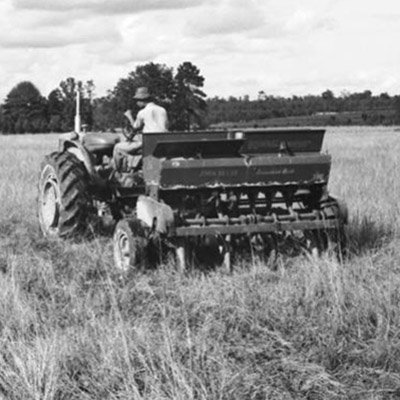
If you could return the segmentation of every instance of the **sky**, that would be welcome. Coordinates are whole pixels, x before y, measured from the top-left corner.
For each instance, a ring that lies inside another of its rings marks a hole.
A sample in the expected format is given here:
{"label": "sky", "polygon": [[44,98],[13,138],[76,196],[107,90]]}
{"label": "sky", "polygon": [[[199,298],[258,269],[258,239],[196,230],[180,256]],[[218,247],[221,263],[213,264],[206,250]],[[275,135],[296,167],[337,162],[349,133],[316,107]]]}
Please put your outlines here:
{"label": "sky", "polygon": [[186,60],[196,65],[205,79],[204,91],[210,97],[248,96],[255,99],[261,90],[268,95],[288,97],[319,94],[328,89],[338,96],[346,92],[359,92],[370,89],[374,95],[386,92],[391,95],[400,93],[400,1],[395,0],[0,0],[0,102],[2,103],[11,89],[22,81],[31,81],[45,97],[69,76],[81,81],[94,80],[96,97],[103,96],[138,66],[151,62],[164,64],[175,69]]}

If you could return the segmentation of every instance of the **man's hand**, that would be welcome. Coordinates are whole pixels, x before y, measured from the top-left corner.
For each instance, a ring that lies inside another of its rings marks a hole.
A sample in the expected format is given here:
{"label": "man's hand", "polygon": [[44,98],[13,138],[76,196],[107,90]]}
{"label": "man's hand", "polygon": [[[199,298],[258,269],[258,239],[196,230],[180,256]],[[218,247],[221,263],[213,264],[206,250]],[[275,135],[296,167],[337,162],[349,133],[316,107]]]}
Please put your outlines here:
{"label": "man's hand", "polygon": [[134,131],[132,131],[128,134],[127,139],[128,141],[132,141],[136,134],[136,132]]}
{"label": "man's hand", "polygon": [[132,113],[129,109],[125,111],[124,115],[127,119],[129,121],[129,125],[128,122],[123,128],[123,133],[127,141],[132,141],[132,140],[135,135],[134,122],[135,122]]}

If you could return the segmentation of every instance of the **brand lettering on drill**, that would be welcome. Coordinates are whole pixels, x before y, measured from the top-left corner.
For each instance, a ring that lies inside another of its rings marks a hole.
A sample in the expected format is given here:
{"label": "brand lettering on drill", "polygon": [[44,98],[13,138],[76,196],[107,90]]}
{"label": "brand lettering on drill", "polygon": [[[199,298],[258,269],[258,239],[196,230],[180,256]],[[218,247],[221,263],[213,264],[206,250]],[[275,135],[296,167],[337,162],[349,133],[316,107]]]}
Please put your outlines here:
{"label": "brand lettering on drill", "polygon": [[199,176],[200,177],[210,177],[214,178],[229,177],[233,177],[238,176],[238,171],[236,170],[216,170],[212,169],[214,170],[204,170],[200,171]]}
{"label": "brand lettering on drill", "polygon": [[262,169],[257,169],[255,173],[255,175],[261,176],[272,175],[290,175],[295,173],[293,172],[295,172],[293,168],[284,168],[280,169],[270,169],[266,170]]}
{"label": "brand lettering on drill", "polygon": [[[281,140],[273,140],[270,139],[266,140],[258,140],[250,141],[246,144],[247,150],[255,150],[258,152],[269,150],[278,150],[281,142]],[[298,150],[307,149],[311,149],[314,145],[313,141],[309,140],[294,140],[292,139],[287,142],[290,149]]]}

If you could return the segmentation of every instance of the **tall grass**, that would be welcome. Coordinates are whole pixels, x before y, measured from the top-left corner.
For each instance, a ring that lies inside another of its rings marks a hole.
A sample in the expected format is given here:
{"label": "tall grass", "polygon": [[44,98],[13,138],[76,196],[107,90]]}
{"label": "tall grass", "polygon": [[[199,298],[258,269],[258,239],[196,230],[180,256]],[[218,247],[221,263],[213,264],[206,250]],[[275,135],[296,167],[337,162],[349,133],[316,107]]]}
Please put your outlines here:
{"label": "tall grass", "polygon": [[85,243],[49,242],[40,237],[35,216],[36,184],[40,161],[44,154],[57,147],[56,136],[32,136],[0,137],[0,198],[2,206],[0,212],[0,398],[11,399],[311,399],[392,399],[400,397],[400,238],[398,234],[398,152],[400,145],[400,133],[392,129],[329,129],[324,147],[333,155],[331,191],[347,201],[350,212],[349,228],[351,256],[341,264],[328,256],[320,258],[299,257],[282,262],[276,272],[260,265],[239,266],[231,276],[218,271],[179,274],[169,265],[121,280],[113,269],[110,239],[103,236]]}

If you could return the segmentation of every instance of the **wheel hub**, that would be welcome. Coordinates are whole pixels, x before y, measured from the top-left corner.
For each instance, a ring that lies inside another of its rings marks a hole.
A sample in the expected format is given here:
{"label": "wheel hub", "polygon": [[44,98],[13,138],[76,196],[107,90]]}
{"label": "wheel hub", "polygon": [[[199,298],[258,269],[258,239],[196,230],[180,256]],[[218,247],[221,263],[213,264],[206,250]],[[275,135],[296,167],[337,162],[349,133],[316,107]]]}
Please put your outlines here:
{"label": "wheel hub", "polygon": [[54,177],[50,177],[47,181],[44,186],[42,194],[41,211],[43,219],[44,226],[49,229],[57,227],[60,215],[60,195],[57,181]]}
{"label": "wheel hub", "polygon": [[128,235],[124,232],[119,232],[119,233],[116,239],[116,248],[117,252],[116,256],[118,260],[118,267],[123,270],[125,271],[129,269],[130,263],[131,251],[130,246],[129,239]]}

